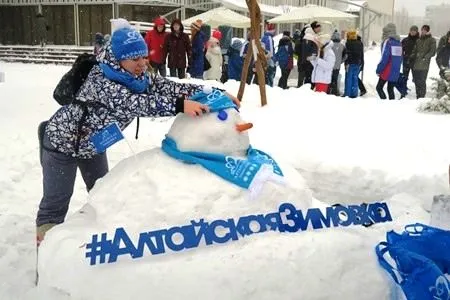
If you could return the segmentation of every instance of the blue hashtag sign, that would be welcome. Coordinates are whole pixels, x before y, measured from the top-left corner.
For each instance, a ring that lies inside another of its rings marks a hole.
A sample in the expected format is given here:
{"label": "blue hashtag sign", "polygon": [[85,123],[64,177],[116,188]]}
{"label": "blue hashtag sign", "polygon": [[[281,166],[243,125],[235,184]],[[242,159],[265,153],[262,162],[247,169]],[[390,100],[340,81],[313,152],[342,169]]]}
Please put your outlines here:
{"label": "blue hashtag sign", "polygon": [[112,241],[107,239],[107,233],[103,233],[102,232],[100,241],[98,241],[98,234],[93,234],[91,242],[86,245],[87,252],[86,250],[86,258],[90,258],[90,265],[95,265],[99,256],[100,260],[100,264],[102,264],[106,262],[106,255],[110,254],[111,253],[112,245]]}
{"label": "blue hashtag sign", "polygon": [[[122,255],[128,255],[133,259],[143,257],[145,249],[153,255],[165,254],[166,249],[176,252],[199,247],[201,240],[207,246],[215,244],[221,244],[231,241],[236,241],[247,236],[269,231],[288,232],[295,232],[304,231],[309,228],[318,229],[334,227],[363,226],[391,221],[392,219],[387,203],[377,203],[345,206],[341,205],[327,207],[324,214],[319,208],[310,208],[305,212],[296,209],[292,203],[284,203],[279,206],[278,211],[266,214],[244,216],[237,219],[229,218],[225,220],[215,220],[210,223],[201,218],[198,222],[191,220],[191,224],[182,226],[175,226],[171,228],[140,233],[137,245],[131,240],[124,228],[116,228],[113,240],[107,240],[107,233],[102,233],[100,241],[98,241],[98,234],[93,235],[90,243],[86,245],[86,258],[90,258],[90,265],[95,265],[99,256],[99,264],[116,262],[118,257]],[[106,261],[107,254],[109,259]]]}

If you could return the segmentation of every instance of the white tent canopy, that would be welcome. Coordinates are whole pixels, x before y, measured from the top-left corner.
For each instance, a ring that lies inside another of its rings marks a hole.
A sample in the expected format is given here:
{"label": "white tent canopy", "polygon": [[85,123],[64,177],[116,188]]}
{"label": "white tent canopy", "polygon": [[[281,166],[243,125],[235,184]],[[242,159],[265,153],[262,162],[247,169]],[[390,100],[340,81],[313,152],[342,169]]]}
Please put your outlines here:
{"label": "white tent canopy", "polygon": [[247,17],[237,13],[227,8],[223,7],[218,7],[220,8],[213,9],[190,18],[185,20],[182,22],[185,26],[189,26],[192,23],[199,19],[203,21],[203,23],[210,25],[212,27],[217,27],[221,25],[231,26],[237,28],[250,28],[250,19]]}
{"label": "white tent canopy", "polygon": [[348,6],[345,12],[352,13],[359,13],[361,11],[362,7],[367,7],[367,1],[349,1],[352,3],[357,5],[348,4]]}
{"label": "white tent canopy", "polygon": [[288,13],[278,16],[269,20],[270,23],[298,23],[303,22],[308,23],[316,20],[318,21],[322,21],[326,20],[329,21],[348,20],[352,19],[357,18],[357,16],[336,10],[326,7],[314,5],[307,5],[294,10],[293,10]]}
{"label": "white tent canopy", "polygon": [[[275,17],[276,16],[281,15],[292,9],[297,8],[296,6],[282,5],[276,6],[259,3],[260,10],[262,15],[267,16]],[[247,4],[245,0],[213,0],[213,2],[216,2],[228,8],[242,12],[249,13]]]}

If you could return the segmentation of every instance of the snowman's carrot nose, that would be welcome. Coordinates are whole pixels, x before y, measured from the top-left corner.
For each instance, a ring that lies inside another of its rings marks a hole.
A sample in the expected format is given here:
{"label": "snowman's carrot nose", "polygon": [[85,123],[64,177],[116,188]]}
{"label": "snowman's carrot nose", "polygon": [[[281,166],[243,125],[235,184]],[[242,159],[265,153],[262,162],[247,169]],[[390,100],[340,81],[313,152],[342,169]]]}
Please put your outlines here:
{"label": "snowman's carrot nose", "polygon": [[236,130],[240,132],[242,132],[252,128],[253,126],[253,124],[251,123],[245,123],[241,124],[237,124],[236,126]]}

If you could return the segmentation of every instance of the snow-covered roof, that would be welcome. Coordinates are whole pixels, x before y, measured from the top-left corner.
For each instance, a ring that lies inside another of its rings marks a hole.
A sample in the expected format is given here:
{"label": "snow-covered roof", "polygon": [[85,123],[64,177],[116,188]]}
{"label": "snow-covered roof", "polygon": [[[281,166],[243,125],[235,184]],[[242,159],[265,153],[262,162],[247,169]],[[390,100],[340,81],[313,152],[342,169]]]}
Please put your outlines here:
{"label": "snow-covered roof", "polygon": [[[283,5],[281,6],[275,6],[264,4],[259,4],[260,9],[262,14],[268,16],[276,16],[281,15],[288,12],[293,9],[297,8],[299,7]],[[217,2],[230,9],[236,10],[244,12],[248,12],[248,8],[245,0],[213,0],[213,2]]]}
{"label": "snow-covered roof", "polygon": [[213,9],[192,17],[183,21],[183,25],[189,25],[193,22],[199,19],[203,21],[203,23],[209,24],[210,26],[215,27],[223,25],[231,26],[237,28],[250,28],[250,19],[245,16],[235,12],[225,7],[218,7],[220,8]]}
{"label": "snow-covered roof", "polygon": [[[367,6],[367,1],[349,1],[357,5],[354,5],[348,4],[347,9],[344,11],[349,13],[360,12],[361,10],[361,6]],[[360,6],[355,6],[358,5]]]}
{"label": "snow-covered roof", "polygon": [[322,21],[326,20],[330,21],[345,20],[351,20],[357,17],[354,15],[350,14],[337,10],[326,7],[309,4],[303,7],[299,7],[292,11],[276,17],[269,20],[269,22],[274,23],[292,23],[307,22],[311,22],[315,20]]}

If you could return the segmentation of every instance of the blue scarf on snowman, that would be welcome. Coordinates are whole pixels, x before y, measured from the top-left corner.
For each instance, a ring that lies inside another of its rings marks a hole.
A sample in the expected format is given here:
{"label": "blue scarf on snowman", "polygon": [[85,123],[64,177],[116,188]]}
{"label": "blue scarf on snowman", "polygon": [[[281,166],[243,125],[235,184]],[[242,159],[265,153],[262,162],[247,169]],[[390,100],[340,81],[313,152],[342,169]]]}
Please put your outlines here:
{"label": "blue scarf on snowman", "polygon": [[[247,152],[247,159],[243,159],[216,153],[210,153],[190,151],[183,152],[179,150],[175,141],[171,138],[166,136],[162,143],[162,150],[171,157],[181,160],[187,163],[198,164],[224,179],[245,189],[259,189],[264,181],[270,180],[282,182],[283,173],[276,162],[267,154],[250,146]],[[189,98],[209,106],[211,112],[220,112],[230,108],[237,108],[230,98],[219,90],[214,90],[210,93],[206,92],[200,92]]]}

